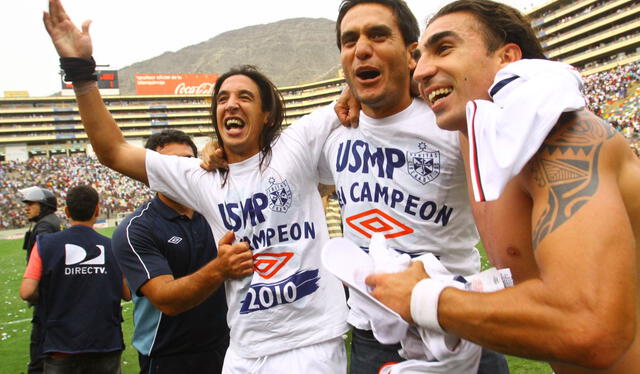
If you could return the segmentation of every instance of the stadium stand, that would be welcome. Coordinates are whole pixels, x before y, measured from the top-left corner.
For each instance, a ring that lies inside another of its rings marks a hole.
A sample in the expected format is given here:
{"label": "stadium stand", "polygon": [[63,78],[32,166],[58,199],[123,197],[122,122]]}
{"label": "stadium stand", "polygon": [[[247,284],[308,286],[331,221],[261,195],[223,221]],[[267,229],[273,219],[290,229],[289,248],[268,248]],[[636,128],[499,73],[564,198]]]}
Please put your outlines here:
{"label": "stadium stand", "polygon": [[606,120],[626,137],[637,154],[640,156],[640,61],[636,61],[611,70],[593,74],[585,77],[585,94],[588,103],[589,109]]}
{"label": "stadium stand", "polygon": [[550,0],[527,13],[547,55],[551,59],[566,62],[576,67],[585,76],[585,94],[590,109],[605,119],[630,140],[631,147],[640,155],[640,91],[639,87],[640,49],[640,0]]}
{"label": "stadium stand", "polygon": [[[128,213],[151,196],[148,188],[101,165],[95,158],[87,141],[73,97],[54,96],[35,98],[0,98],[0,229],[19,228],[29,224],[24,218],[24,205],[20,201],[19,189],[34,185],[47,186],[55,192],[60,202],[64,201],[64,192],[72,185],[90,183],[99,191],[103,205],[103,218],[115,218],[120,213]],[[129,141],[141,145],[149,135],[167,128],[176,128],[202,140],[201,145],[213,134],[209,115],[210,99],[208,95],[160,95],[156,96],[105,96],[105,102]],[[331,102],[338,96],[344,83],[343,77],[304,85],[280,88],[287,106],[285,126],[315,109]],[[17,152],[27,156],[25,160],[12,159],[10,152]]]}
{"label": "stadium stand", "polygon": [[[20,189],[35,185],[49,188],[54,191],[58,200],[58,204],[62,205],[66,198],[66,191],[71,187],[77,185],[90,184],[98,191],[101,198],[101,206],[103,218],[116,218],[118,213],[127,213],[132,211],[153,195],[145,185],[126,177],[101,165],[95,157],[83,155],[73,156],[32,158],[25,162],[19,161],[11,161],[3,162],[0,171],[0,229],[23,227],[28,224],[25,218],[25,206],[21,201]],[[64,207],[58,210],[62,219]]]}
{"label": "stadium stand", "polygon": [[[17,152],[29,157],[68,155],[80,153],[92,154],[83,130],[74,97],[52,96],[54,97],[18,98],[0,98],[0,161],[15,159],[12,154]],[[145,138],[156,132],[169,128],[179,129],[195,137],[207,137],[213,135],[210,118],[210,96],[205,94],[196,95],[174,95],[104,96],[104,101],[128,140],[141,145]],[[291,87],[281,87],[287,108],[286,126],[316,108],[328,104],[338,96],[344,81],[343,77],[329,80]]]}
{"label": "stadium stand", "polygon": [[[25,226],[23,207],[17,194],[17,189],[36,184],[52,188],[63,202],[62,192],[79,180],[92,182],[106,202],[105,218],[129,211],[148,197],[149,193],[145,187],[103,167],[93,158],[91,148],[83,131],[74,97],[53,96],[36,98],[22,97],[0,97],[0,229]],[[527,12],[549,58],[570,63],[582,72],[585,79],[585,92],[589,108],[610,123],[628,139],[636,154],[640,155],[640,0],[551,0]],[[208,95],[194,94],[190,95],[168,95],[104,96],[105,102],[129,141],[141,146],[149,135],[167,128],[179,129],[195,137],[199,147],[213,134],[209,117],[210,99]],[[287,108],[286,126],[316,108],[328,104],[338,96],[344,83],[343,77],[329,80],[281,88]]]}
{"label": "stadium stand", "polygon": [[527,13],[548,57],[568,63],[576,67],[586,76],[603,71],[607,71],[640,59],[640,0],[551,0]]}

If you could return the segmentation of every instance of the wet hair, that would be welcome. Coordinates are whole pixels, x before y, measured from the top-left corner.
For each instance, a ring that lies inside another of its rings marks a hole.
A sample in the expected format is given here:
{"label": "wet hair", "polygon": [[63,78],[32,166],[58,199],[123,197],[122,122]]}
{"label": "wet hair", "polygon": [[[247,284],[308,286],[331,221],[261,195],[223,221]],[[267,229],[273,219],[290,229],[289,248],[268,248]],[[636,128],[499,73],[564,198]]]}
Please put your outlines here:
{"label": "wet hair", "polygon": [[519,46],[522,52],[523,58],[530,59],[546,59],[542,47],[531,26],[530,21],[517,10],[505,4],[489,0],[459,0],[448,4],[443,7],[428,21],[427,26],[431,24],[435,19],[452,13],[463,12],[467,12],[471,14],[482,24],[484,37],[488,52],[491,53],[508,43],[513,43]]}
{"label": "wet hair", "polygon": [[336,39],[338,48],[341,49],[341,22],[348,11],[357,5],[373,3],[382,5],[391,9],[395,17],[397,25],[401,32],[405,45],[407,46],[418,41],[420,33],[418,22],[408,6],[403,0],[343,0],[339,9],[339,14],[336,23]]}
{"label": "wet hair", "polygon": [[147,140],[144,147],[148,149],[156,151],[160,148],[164,147],[168,144],[175,143],[187,145],[192,148],[194,156],[195,158],[198,154],[198,150],[191,137],[182,131],[173,129],[166,129],[158,133],[152,134]]}
{"label": "wet hair", "polygon": [[83,222],[88,221],[93,217],[99,198],[97,191],[90,186],[86,185],[81,185],[70,188],[67,193],[66,202],[69,212],[70,217],[74,220]]}
{"label": "wet hair", "polygon": [[[281,131],[283,122],[285,118],[285,108],[284,99],[274,84],[262,73],[255,66],[249,65],[242,65],[231,69],[220,76],[216,82],[212,95],[211,115],[215,133],[220,146],[224,148],[224,141],[218,131],[217,114],[217,107],[219,91],[224,81],[230,77],[237,75],[244,75],[253,81],[258,87],[262,104],[261,108],[262,112],[269,114],[261,135],[259,139],[259,150],[261,154],[260,161],[260,168],[269,164],[272,151],[272,144],[278,137]],[[226,170],[220,170],[220,172],[225,173],[225,182],[226,180]]]}

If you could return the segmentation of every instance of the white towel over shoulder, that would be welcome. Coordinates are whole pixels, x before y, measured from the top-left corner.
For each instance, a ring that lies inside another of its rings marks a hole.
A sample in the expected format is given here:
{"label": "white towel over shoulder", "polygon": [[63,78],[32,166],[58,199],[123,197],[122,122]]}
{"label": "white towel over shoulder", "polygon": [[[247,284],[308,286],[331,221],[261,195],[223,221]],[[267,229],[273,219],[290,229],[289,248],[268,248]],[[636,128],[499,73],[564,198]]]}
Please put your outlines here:
{"label": "white towel over shoulder", "polygon": [[493,101],[481,100],[474,100],[467,103],[466,110],[470,156],[470,168],[475,201],[489,201],[498,199],[508,181],[518,174],[539,148],[563,112],[576,111],[585,107],[585,101],[581,91],[583,82],[579,72],[567,64],[545,60],[525,59],[511,63],[497,73],[494,82],[489,91]]}

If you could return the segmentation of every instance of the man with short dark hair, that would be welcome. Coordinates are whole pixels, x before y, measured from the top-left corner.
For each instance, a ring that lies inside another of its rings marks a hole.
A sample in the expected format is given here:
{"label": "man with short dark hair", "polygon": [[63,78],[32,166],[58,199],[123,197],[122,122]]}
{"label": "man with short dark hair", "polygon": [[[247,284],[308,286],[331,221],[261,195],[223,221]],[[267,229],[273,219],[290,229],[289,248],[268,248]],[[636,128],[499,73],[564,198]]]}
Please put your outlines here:
{"label": "man with short dark hair", "polygon": [[[394,251],[415,257],[428,253],[436,254],[448,270],[457,274],[469,275],[479,271],[479,254],[475,248],[478,238],[468,201],[463,164],[457,135],[440,130],[435,123],[435,118],[427,105],[412,97],[411,74],[415,66],[414,54],[419,34],[418,23],[403,0],[347,0],[342,2],[336,26],[337,43],[341,53],[341,62],[350,91],[363,103],[363,120],[359,129],[337,128],[328,136],[320,139],[325,142],[320,163],[322,184],[335,184],[344,222],[344,235],[366,251],[371,237],[376,232],[384,234]],[[370,322],[360,308],[362,302],[352,293],[349,300],[350,310],[348,321],[354,327],[352,337],[351,373],[375,373],[384,363],[404,360],[399,354],[400,344],[382,345],[374,336]],[[479,372],[491,374],[509,372],[504,357],[488,350],[482,350]],[[315,121],[335,122],[335,114],[322,108],[311,114]],[[205,157],[204,166],[210,168],[221,161]],[[306,136],[313,137],[315,133],[309,132]]]}
{"label": "man with short dark hair", "polygon": [[[476,293],[445,287],[429,277],[418,262],[403,273],[371,275],[366,282],[374,288],[373,295],[399,313],[405,320],[435,331],[446,331],[505,353],[549,361],[556,373],[594,373],[621,374],[640,372],[640,340],[638,336],[638,252],[640,240],[640,208],[637,197],[640,186],[640,162],[632,153],[623,137],[582,105],[556,106],[570,95],[581,96],[574,72],[567,66],[556,68],[557,62],[544,61],[541,49],[527,20],[513,7],[488,0],[459,0],[445,6],[429,21],[420,45],[422,55],[415,73],[423,98],[434,111],[440,128],[459,132],[472,192],[476,197],[474,212],[488,255],[496,266],[509,266],[518,282],[513,288],[487,293]],[[500,157],[502,169],[486,161],[506,149],[486,146],[496,139],[511,144],[522,142],[523,147],[512,156],[521,162],[521,167],[506,167],[517,164],[510,157]],[[501,133],[490,131],[495,119],[501,119],[502,111],[513,114],[502,122]],[[515,113],[498,102],[520,105]],[[546,67],[530,76],[528,70],[542,64]],[[494,186],[506,170],[505,185]],[[561,73],[551,75],[551,69],[560,69]],[[501,139],[502,134],[510,129],[507,138]],[[513,96],[527,100],[507,100]],[[497,134],[492,140],[485,134]]]}
{"label": "man with short dark hair", "polygon": [[[470,275],[480,271],[479,253],[475,247],[479,239],[474,223],[466,188],[464,169],[457,135],[438,129],[433,113],[426,104],[412,95],[412,74],[416,64],[414,57],[419,35],[418,23],[405,2],[400,0],[345,0],[341,4],[336,27],[336,35],[343,69],[350,91],[362,104],[360,126],[355,129],[341,127],[334,130],[326,140],[321,162],[323,183],[335,183],[344,222],[344,235],[366,251],[373,233],[384,233],[389,247],[400,253],[415,257],[429,253],[436,255],[447,270],[455,274]],[[353,326],[351,373],[360,374],[375,372],[385,363],[403,361],[398,352],[400,344],[384,345],[377,341],[370,322],[361,309],[362,301],[352,292],[348,303],[352,308],[347,321]],[[508,369],[503,356],[484,349],[478,373],[507,373]]]}
{"label": "man with short dark hair", "polygon": [[98,194],[91,186],[77,186],[70,189],[67,194],[65,213],[69,218],[72,226],[61,232],[42,235],[37,237],[20,289],[20,297],[39,306],[42,327],[41,351],[44,358],[44,372],[55,374],[73,373],[100,374],[120,374],[120,357],[124,347],[120,325],[122,320],[120,301],[130,299],[130,295],[123,283],[122,275],[111,249],[111,240],[92,229],[99,215]]}
{"label": "man with short dark hair", "polygon": [[[122,221],[112,236],[114,251],[133,294],[135,327],[133,337],[133,345],[139,353],[140,374],[205,373],[220,373],[229,341],[229,330],[225,319],[227,310],[223,284],[213,283],[196,292],[188,287],[188,279],[196,278],[214,266],[210,265],[218,255],[213,235],[204,217],[199,213],[171,199],[159,192],[154,198],[144,204]],[[191,138],[182,131],[169,129],[149,136],[144,147],[166,155],[192,158],[197,156],[197,149]]]}
{"label": "man with short dark hair", "polygon": [[[31,222],[31,227],[25,234],[23,244],[23,249],[26,250],[26,262],[28,262],[35,242],[38,235],[60,231],[63,227],[63,223],[55,214],[57,207],[57,200],[53,192],[47,189],[35,186],[32,186],[19,191],[23,196],[22,202],[26,204],[28,221]],[[33,305],[33,313],[30,340],[30,361],[28,364],[28,374],[38,374],[43,372],[43,362],[40,358],[40,347],[41,327],[38,316],[39,313],[38,306]]]}

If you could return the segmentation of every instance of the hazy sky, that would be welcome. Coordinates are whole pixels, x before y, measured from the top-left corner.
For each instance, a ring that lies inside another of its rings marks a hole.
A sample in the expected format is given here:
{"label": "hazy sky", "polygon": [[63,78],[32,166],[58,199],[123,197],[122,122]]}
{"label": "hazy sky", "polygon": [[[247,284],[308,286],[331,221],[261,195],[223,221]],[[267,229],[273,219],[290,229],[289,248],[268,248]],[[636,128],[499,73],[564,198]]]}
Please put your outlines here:
{"label": "hazy sky", "polygon": [[[109,64],[111,69],[119,69],[139,61],[205,41],[223,32],[257,24],[269,23],[288,18],[305,17],[336,19],[339,0],[238,0],[224,1],[202,0],[63,0],[66,10],[76,25],[80,25],[85,18],[93,21],[90,30],[94,47],[94,56],[99,64]],[[0,31],[3,54],[0,63],[0,97],[7,91],[28,91],[31,96],[46,96],[60,90],[58,58],[42,22],[42,13],[48,5],[47,0],[0,0]],[[450,0],[408,0],[407,2],[423,28],[425,18]],[[523,11],[544,2],[544,0],[503,0]]]}

